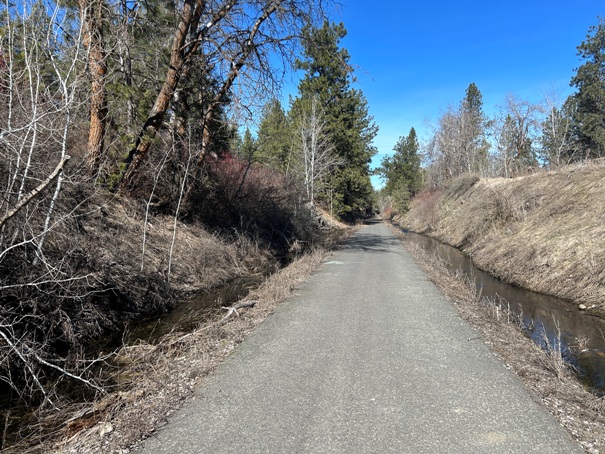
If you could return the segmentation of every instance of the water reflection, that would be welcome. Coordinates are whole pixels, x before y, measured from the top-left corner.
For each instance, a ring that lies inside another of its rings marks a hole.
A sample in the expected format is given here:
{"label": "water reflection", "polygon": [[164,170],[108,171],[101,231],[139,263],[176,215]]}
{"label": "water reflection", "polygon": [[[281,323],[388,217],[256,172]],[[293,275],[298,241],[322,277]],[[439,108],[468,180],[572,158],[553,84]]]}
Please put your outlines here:
{"label": "water reflection", "polygon": [[[577,310],[573,304],[557,298],[533,292],[507,284],[476,268],[469,258],[456,249],[425,236],[407,232],[410,240],[424,249],[438,254],[452,269],[460,269],[473,279],[483,295],[492,298],[502,298],[507,301],[512,311],[522,318],[527,333],[538,345],[543,345],[545,335],[552,345],[556,345],[559,339],[567,360],[575,366],[586,383],[601,393],[605,392],[605,321]],[[569,346],[576,347],[583,339],[587,339],[588,350],[574,356],[569,350]]]}

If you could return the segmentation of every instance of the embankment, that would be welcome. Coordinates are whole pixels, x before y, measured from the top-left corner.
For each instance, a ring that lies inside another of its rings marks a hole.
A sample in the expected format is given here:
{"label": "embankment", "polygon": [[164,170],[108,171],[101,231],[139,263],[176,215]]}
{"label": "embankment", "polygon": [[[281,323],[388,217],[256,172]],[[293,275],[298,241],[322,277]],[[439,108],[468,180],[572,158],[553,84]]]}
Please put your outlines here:
{"label": "embankment", "polygon": [[415,198],[408,213],[394,219],[397,223],[413,231],[425,234],[458,248],[469,255],[478,267],[511,284],[563,298],[586,306],[590,312],[603,316],[605,312],[605,181],[605,166],[601,163],[539,173],[511,179],[482,179],[472,176],[459,178],[443,189],[424,192]]}

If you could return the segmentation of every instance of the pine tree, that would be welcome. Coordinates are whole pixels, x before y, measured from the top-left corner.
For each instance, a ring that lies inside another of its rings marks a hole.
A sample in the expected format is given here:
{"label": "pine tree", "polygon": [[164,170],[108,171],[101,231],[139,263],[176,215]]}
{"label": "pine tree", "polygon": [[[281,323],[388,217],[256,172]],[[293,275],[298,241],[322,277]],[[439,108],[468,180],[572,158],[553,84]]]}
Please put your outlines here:
{"label": "pine tree", "polygon": [[480,172],[486,169],[487,165],[487,154],[489,146],[485,136],[485,132],[487,120],[483,111],[483,104],[482,95],[475,83],[471,83],[466,91],[465,97],[461,103],[460,117],[461,125],[461,145],[466,163],[466,171],[471,172]]}
{"label": "pine tree", "polygon": [[605,19],[600,19],[599,24],[590,28],[588,38],[578,46],[578,55],[586,62],[576,70],[576,74],[572,79],[570,84],[579,90],[572,96],[575,106],[573,121],[573,131],[579,143],[585,151],[586,158],[605,156],[605,105],[603,101],[605,97]]}
{"label": "pine tree", "polygon": [[264,107],[261,122],[259,127],[257,145],[258,149],[257,154],[257,159],[266,164],[285,173],[288,168],[290,153],[291,141],[288,120],[279,100],[274,98]]}
{"label": "pine tree", "polygon": [[409,202],[421,187],[422,183],[421,162],[421,158],[419,152],[419,145],[415,129],[412,127],[407,137],[400,137],[394,148],[394,156],[383,158],[381,167],[378,171],[386,181],[384,191],[393,199],[396,210],[400,212],[408,209]]}
{"label": "pine tree", "polygon": [[350,58],[347,50],[339,47],[339,41],[347,34],[343,24],[330,24],[326,22],[318,29],[306,28],[303,34],[304,60],[297,62],[298,68],[307,72],[299,85],[299,97],[292,103],[291,114],[293,118],[301,117],[303,108],[310,103],[304,101],[316,96],[323,111],[326,127],[326,135],[334,147],[336,155],[342,164],[334,170],[327,186],[333,190],[335,212],[342,217],[350,219],[364,215],[372,210],[374,194],[370,179],[369,161],[376,151],[372,144],[377,128],[368,112],[367,102],[361,92],[350,87],[353,81],[353,70],[349,63]]}

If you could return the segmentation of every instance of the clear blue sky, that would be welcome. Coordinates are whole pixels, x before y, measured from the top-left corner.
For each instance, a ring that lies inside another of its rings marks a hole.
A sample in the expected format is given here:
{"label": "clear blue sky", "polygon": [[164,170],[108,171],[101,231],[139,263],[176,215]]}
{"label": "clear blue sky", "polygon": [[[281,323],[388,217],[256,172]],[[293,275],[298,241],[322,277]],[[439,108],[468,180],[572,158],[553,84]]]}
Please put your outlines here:
{"label": "clear blue sky", "polygon": [[422,139],[428,136],[426,120],[436,120],[447,105],[458,105],[470,83],[474,82],[483,94],[484,109],[488,115],[493,114],[508,92],[535,102],[541,100],[543,91],[554,88],[563,100],[571,91],[569,80],[580,63],[576,48],[585,38],[589,27],[597,24],[599,15],[605,17],[605,2],[601,0],[502,1],[470,0],[449,1],[341,0],[341,9],[333,20],[344,24],[349,33],[340,44],[349,51],[359,81],[354,87],[361,89],[367,99],[370,111],[380,129],[374,143],[379,150],[372,165],[377,165],[384,154],[389,154],[399,137],[408,133],[414,126]]}

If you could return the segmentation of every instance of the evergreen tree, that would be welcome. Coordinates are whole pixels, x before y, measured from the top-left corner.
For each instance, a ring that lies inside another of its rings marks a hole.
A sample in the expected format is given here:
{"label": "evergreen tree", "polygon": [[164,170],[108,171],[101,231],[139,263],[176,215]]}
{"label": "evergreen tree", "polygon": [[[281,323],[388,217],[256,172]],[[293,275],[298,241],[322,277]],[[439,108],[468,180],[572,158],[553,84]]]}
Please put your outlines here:
{"label": "evergreen tree", "polygon": [[406,211],[411,199],[421,187],[422,183],[422,175],[420,166],[421,162],[421,158],[419,152],[419,145],[415,129],[412,127],[407,137],[400,137],[394,148],[395,152],[393,156],[383,158],[381,167],[378,171],[386,181],[384,191],[393,199],[395,208],[399,211]]}
{"label": "evergreen tree", "polygon": [[471,83],[466,91],[465,97],[461,103],[460,118],[461,123],[460,128],[462,150],[465,158],[466,171],[471,172],[481,172],[487,168],[487,156],[489,145],[485,137],[486,119],[483,109],[483,104],[482,95],[475,83]]}
{"label": "evergreen tree", "polygon": [[302,111],[309,102],[303,101],[316,97],[323,110],[326,134],[341,164],[334,170],[327,186],[333,191],[335,212],[342,217],[350,219],[364,215],[372,210],[374,195],[370,180],[369,161],[376,151],[372,144],[377,128],[368,112],[367,102],[360,91],[350,88],[353,81],[353,71],[349,63],[349,55],[347,50],[339,47],[339,41],[347,34],[343,24],[330,24],[326,22],[318,29],[306,28],[303,33],[304,60],[297,62],[298,68],[307,72],[299,85],[299,98],[294,100],[291,110],[291,117],[296,118],[302,117]]}
{"label": "evergreen tree", "polygon": [[571,85],[576,87],[578,91],[572,97],[575,103],[575,108],[573,120],[573,131],[587,158],[605,156],[605,104],[602,100],[605,100],[605,20],[600,19],[599,24],[590,28],[588,38],[578,46],[578,55],[586,62],[576,70],[576,74],[571,81]]}
{"label": "evergreen tree", "polygon": [[283,172],[287,172],[289,161],[291,142],[288,120],[279,100],[274,98],[263,108],[263,116],[259,127],[257,145],[258,149],[257,154],[257,159]]}
{"label": "evergreen tree", "polygon": [[240,159],[245,161],[252,162],[256,153],[258,149],[258,142],[257,142],[248,128],[246,128],[238,153]]}

